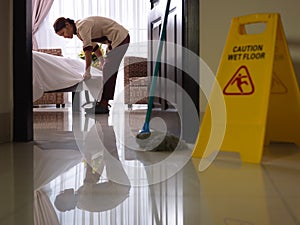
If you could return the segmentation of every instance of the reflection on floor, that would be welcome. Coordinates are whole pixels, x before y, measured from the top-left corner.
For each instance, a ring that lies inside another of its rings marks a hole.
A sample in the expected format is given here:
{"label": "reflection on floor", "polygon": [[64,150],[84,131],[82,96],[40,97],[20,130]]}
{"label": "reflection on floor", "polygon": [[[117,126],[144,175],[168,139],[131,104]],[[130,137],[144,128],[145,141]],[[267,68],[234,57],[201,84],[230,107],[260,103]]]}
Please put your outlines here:
{"label": "reflection on floor", "polygon": [[[237,154],[220,152],[210,167],[201,173],[197,169],[200,159],[189,159],[194,145],[185,142],[173,152],[167,151],[143,151],[133,137],[143,124],[145,111],[141,109],[118,112],[116,116],[110,115],[87,116],[82,113],[72,113],[72,109],[39,108],[34,111],[35,142],[23,144],[1,144],[1,178],[7,181],[2,185],[1,198],[9,200],[1,202],[0,211],[0,224],[17,224],[18,220],[22,224],[30,224],[30,212],[34,213],[35,224],[42,225],[83,225],[87,224],[102,225],[170,225],[265,225],[300,224],[300,194],[298,190],[300,183],[300,150],[295,145],[275,143],[265,148],[261,165],[241,163]],[[176,114],[170,112],[164,118],[168,128],[176,133]],[[32,210],[29,199],[34,199]],[[32,167],[28,163],[33,155]],[[32,179],[24,174],[34,174]],[[154,126],[161,126],[161,119]],[[34,195],[29,191],[34,189]]]}

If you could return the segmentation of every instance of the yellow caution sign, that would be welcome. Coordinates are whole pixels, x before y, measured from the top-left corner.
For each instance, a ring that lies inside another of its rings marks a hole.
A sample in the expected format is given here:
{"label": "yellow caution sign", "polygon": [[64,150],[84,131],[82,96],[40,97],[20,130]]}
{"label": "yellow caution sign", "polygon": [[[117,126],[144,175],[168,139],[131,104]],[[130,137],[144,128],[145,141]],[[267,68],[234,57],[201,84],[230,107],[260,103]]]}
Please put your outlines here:
{"label": "yellow caution sign", "polygon": [[[269,14],[255,14],[233,18],[222,57],[216,76],[219,86],[222,90],[226,107],[226,128],[220,149],[207,149],[207,144],[210,140],[211,131],[218,128],[213,127],[214,122],[211,115],[217,112],[212,112],[210,105],[216,104],[215,93],[217,91],[216,84],[213,88],[209,100],[210,104],[208,105],[203,118],[194,151],[192,156],[198,158],[207,157],[214,152],[219,150],[223,151],[238,152],[243,162],[260,163],[262,156],[264,144],[268,144],[273,141],[286,142],[293,142],[300,146],[300,100],[297,80],[289,52],[283,28],[279,14],[275,13]],[[263,24],[264,30],[257,33],[253,32],[249,33],[247,29],[250,25]]]}

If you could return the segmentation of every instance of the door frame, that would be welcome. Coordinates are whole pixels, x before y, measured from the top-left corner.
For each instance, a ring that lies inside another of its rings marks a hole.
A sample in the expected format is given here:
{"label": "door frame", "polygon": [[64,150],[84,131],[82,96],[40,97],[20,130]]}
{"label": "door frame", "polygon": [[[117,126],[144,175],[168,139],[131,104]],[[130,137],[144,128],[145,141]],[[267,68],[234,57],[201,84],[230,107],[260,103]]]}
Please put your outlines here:
{"label": "door frame", "polygon": [[12,52],[13,62],[13,141],[18,142],[27,142],[33,140],[33,113],[32,80],[32,0],[13,0],[13,48]]}
{"label": "door frame", "polygon": [[[34,136],[33,121],[32,75],[32,0],[13,0],[13,141],[20,142],[32,141]],[[188,35],[191,31],[199,33],[199,1],[187,0],[183,0],[183,4],[184,16],[188,12],[189,17],[187,19],[186,24],[183,28],[184,34],[183,38],[184,47],[186,47],[195,53],[199,55],[199,35],[193,36]],[[199,96],[199,88],[194,86],[192,89],[190,86],[183,88],[194,91],[190,94],[194,96]],[[198,97],[195,102],[199,104],[199,97]],[[154,4],[158,0],[154,0],[150,3]],[[183,82],[186,84],[190,85],[190,82]]]}
{"label": "door frame", "polygon": [[[174,43],[181,45],[185,48],[194,53],[194,54],[182,54],[177,65],[181,65],[185,68],[189,64],[189,71],[193,71],[193,74],[188,74],[183,70],[181,74],[182,76],[177,84],[182,85],[183,90],[189,95],[182,95],[180,99],[182,108],[182,123],[183,137],[186,141],[191,142],[195,141],[197,137],[200,124],[200,114],[199,116],[200,108],[200,83],[199,70],[200,70],[199,59],[196,63],[195,56],[200,56],[199,37],[200,37],[199,30],[199,1],[191,0],[175,0],[171,2],[171,8],[169,12],[171,13],[172,9],[178,5],[181,11],[177,14],[183,18],[175,18],[180,20],[179,27],[176,27],[176,34],[181,36],[176,38],[176,40],[181,40]],[[163,16],[165,0],[151,0],[151,11],[148,17],[148,39],[152,41],[153,37],[154,31],[157,39],[157,32],[161,30],[160,27]],[[159,98],[156,100],[157,106],[162,110],[168,109]],[[164,96],[164,86],[161,87],[162,91],[159,90],[157,96]],[[163,66],[161,66],[160,75],[165,77],[164,75],[165,71]],[[197,111],[197,115],[191,117],[191,112],[195,111],[195,107]],[[153,67],[147,70],[150,76],[153,70]],[[153,58],[151,51],[149,51],[151,60]],[[189,104],[190,100],[192,100],[193,104]],[[149,49],[153,49],[151,45]],[[159,84],[157,89],[160,88]]]}

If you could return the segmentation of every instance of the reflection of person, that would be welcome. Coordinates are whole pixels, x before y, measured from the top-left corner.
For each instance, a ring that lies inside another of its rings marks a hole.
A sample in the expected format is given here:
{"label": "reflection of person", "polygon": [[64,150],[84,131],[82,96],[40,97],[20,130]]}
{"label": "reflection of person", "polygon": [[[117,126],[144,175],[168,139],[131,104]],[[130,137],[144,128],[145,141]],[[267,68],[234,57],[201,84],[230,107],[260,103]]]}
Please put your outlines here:
{"label": "reflection of person", "polygon": [[[114,21],[108,18],[97,16],[93,16],[82,19],[75,22],[72,19],[61,17],[56,20],[53,26],[56,34],[65,38],[72,38],[75,34],[83,43],[83,49],[85,56],[86,67],[85,68],[84,78],[87,79],[91,78],[90,70],[92,59],[92,51],[99,58],[100,66],[103,71],[104,84],[102,98],[97,100],[95,108],[85,110],[88,113],[104,114],[109,112],[108,105],[109,107],[108,101],[113,99],[117,75],[121,61],[127,50],[130,41],[130,37],[127,29],[126,29],[121,25]],[[108,44],[109,51],[104,59],[100,50],[98,43]]]}
{"label": "reflection of person", "polygon": [[84,180],[84,184],[76,191],[72,188],[65,190],[58,195],[56,197],[54,204],[58,210],[63,212],[77,208],[88,211],[93,212],[100,212],[108,210],[116,207],[124,201],[129,196],[130,186],[128,180],[128,185],[120,184],[113,182],[109,180],[104,182],[98,183],[100,177],[99,173],[91,171],[94,170],[87,164],[86,172],[86,176]]}
{"label": "reflection of person", "polygon": [[[93,212],[99,212],[114,208],[115,207],[120,204],[128,197],[130,189],[130,182],[122,164],[119,159],[114,130],[111,126],[108,125],[108,115],[104,115],[97,117],[95,124],[91,129],[86,136],[92,138],[84,140],[89,144],[91,144],[80,149],[87,162],[86,169],[86,175],[82,186],[77,189],[76,191],[72,188],[67,189],[57,195],[54,204],[59,211],[65,211],[73,209],[76,207],[85,210]],[[104,182],[100,180],[101,175],[103,171],[105,167],[107,179]],[[99,145],[95,138],[100,137],[102,145],[98,148]],[[89,118],[85,121],[89,124]],[[90,143],[94,141],[96,143]]]}

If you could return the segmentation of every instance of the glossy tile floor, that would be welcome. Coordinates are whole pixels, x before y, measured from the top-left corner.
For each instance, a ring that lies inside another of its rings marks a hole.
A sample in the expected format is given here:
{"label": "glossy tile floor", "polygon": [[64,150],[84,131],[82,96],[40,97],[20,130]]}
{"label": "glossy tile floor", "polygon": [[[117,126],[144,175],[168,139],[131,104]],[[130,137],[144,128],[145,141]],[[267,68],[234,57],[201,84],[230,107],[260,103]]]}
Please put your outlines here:
{"label": "glossy tile floor", "polygon": [[[220,152],[209,168],[202,172],[198,172],[199,159],[189,159],[194,145],[182,143],[180,151],[144,151],[145,145],[141,146],[131,137],[143,124],[145,109],[127,110],[115,117],[106,115],[86,116],[82,113],[72,113],[71,109],[39,108],[34,110],[35,141],[31,143],[1,144],[0,170],[1,182],[0,224],[7,225],[13,224],[56,225],[196,225],[292,225],[300,224],[300,149],[292,144],[272,144],[265,149],[261,165],[241,163],[237,154]],[[166,118],[173,124],[176,117],[172,111]]]}

